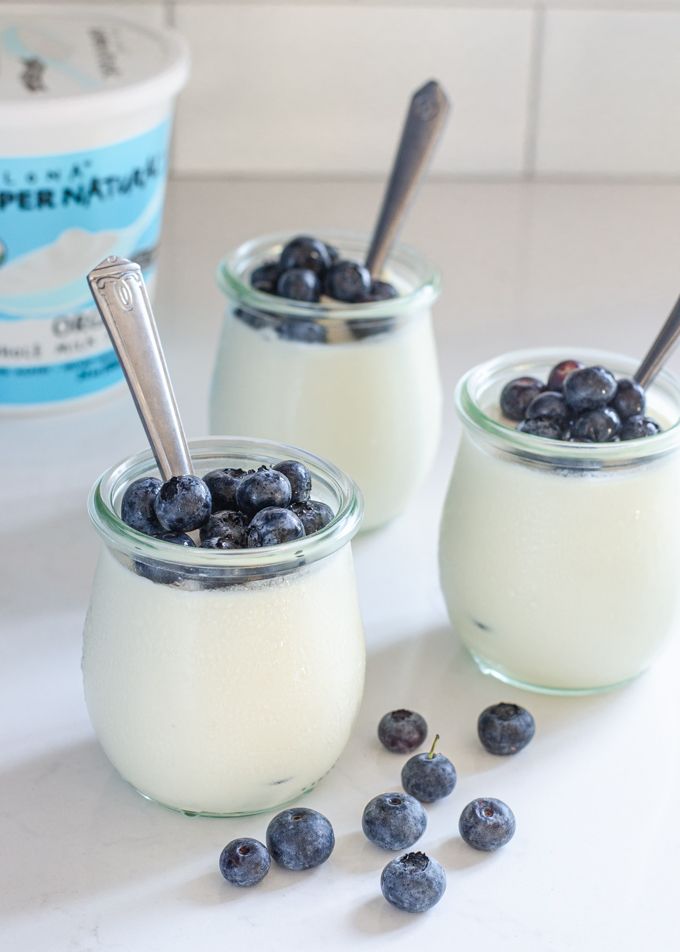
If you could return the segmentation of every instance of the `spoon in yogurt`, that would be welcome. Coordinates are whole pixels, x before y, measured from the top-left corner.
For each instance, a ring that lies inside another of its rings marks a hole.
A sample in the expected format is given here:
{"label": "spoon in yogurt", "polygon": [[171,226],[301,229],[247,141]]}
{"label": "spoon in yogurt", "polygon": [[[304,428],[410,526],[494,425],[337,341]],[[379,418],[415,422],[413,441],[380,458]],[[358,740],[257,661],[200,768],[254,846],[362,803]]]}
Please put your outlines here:
{"label": "spoon in yogurt", "polygon": [[417,90],[412,96],[378,218],[374,230],[365,263],[373,279],[379,275],[416,189],[427,167],[430,158],[443,130],[450,108],[450,103],[443,89],[438,82],[431,80]]}
{"label": "spoon in yogurt", "polygon": [[680,337],[680,297],[679,297],[665,322],[637,370],[634,376],[636,382],[645,389],[649,386],[661,369]]}
{"label": "spoon in yogurt", "polygon": [[174,476],[193,475],[193,469],[187,443],[140,265],[119,256],[108,256],[89,273],[87,278],[91,293],[120,362],[138,413],[163,480],[167,481]]}

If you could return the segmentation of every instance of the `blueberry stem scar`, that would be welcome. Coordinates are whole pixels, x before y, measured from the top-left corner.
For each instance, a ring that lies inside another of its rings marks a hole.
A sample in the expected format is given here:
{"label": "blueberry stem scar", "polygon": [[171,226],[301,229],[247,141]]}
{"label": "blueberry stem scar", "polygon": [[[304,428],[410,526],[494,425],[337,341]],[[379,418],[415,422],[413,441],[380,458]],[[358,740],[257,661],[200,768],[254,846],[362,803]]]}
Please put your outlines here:
{"label": "blueberry stem scar", "polygon": [[428,759],[433,759],[435,754],[435,748],[441,736],[437,733],[435,736],[428,755]]}

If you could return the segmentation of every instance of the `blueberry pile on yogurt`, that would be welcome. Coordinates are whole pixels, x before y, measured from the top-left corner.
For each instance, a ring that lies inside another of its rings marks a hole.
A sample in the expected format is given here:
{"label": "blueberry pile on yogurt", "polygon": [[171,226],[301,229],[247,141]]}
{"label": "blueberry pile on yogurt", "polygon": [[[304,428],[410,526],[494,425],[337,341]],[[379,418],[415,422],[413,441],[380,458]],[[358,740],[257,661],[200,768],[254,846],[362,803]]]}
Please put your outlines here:
{"label": "blueberry pile on yogurt", "polygon": [[262,466],[256,470],[228,468],[213,470],[202,478],[194,475],[175,476],[164,483],[154,477],[144,477],[130,484],[122,498],[121,515],[124,522],[141,532],[174,544],[195,547],[196,543],[188,533],[198,529],[200,547],[218,550],[232,550],[276,545],[314,534],[330,522],[335,514],[327,504],[311,498],[312,482],[310,471],[296,460],[285,460],[273,466]]}
{"label": "blueberry pile on yogurt", "polygon": [[516,378],[507,383],[501,392],[500,405],[504,416],[518,423],[517,428],[521,432],[549,439],[575,442],[598,443],[623,441],[651,436],[660,432],[661,428],[656,421],[645,415],[646,403],[644,390],[635,380],[627,378],[618,379],[607,369],[601,366],[586,367],[574,360],[564,360],[553,367],[546,383],[536,377],[528,376]]}
{"label": "blueberry pile on yogurt", "polygon": [[283,248],[278,259],[266,262],[255,269],[250,276],[251,285],[257,290],[291,300],[312,303],[319,302],[323,296],[345,303],[365,303],[386,300],[397,297],[398,293],[394,286],[385,281],[373,280],[367,268],[361,263],[341,258],[336,248],[314,237],[301,235],[293,238]]}

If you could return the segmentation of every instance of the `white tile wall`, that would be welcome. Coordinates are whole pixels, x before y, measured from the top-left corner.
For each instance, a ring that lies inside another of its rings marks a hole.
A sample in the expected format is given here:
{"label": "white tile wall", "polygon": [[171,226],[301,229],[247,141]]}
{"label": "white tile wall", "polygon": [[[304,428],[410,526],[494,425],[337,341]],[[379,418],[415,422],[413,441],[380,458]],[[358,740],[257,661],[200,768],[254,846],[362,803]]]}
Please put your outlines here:
{"label": "white tile wall", "polygon": [[430,76],[440,78],[455,101],[455,111],[433,167],[438,174],[494,176],[653,177],[680,179],[680,0],[279,0],[74,0],[37,3],[0,0],[0,10],[63,11],[89,4],[147,23],[177,25],[189,40],[194,57],[193,76],[181,102],[176,130],[175,173],[179,175],[290,174],[297,175],[384,174],[411,89]]}
{"label": "white tile wall", "polygon": [[680,175],[680,12],[577,12],[550,11],[546,17],[542,80],[539,101],[536,167],[538,172],[637,175],[651,174]]}
{"label": "white tile wall", "polygon": [[454,115],[435,160],[439,172],[521,172],[525,132],[532,15],[529,11],[479,11],[440,7],[391,9],[387,18],[384,6],[226,4],[219,6],[192,3],[178,6],[177,26],[188,39],[194,54],[193,79],[180,104],[176,164],[179,171],[187,173],[217,173],[226,166],[236,173],[267,173],[274,169],[287,173],[383,173],[389,162],[410,93],[429,78],[438,78],[455,99]]}

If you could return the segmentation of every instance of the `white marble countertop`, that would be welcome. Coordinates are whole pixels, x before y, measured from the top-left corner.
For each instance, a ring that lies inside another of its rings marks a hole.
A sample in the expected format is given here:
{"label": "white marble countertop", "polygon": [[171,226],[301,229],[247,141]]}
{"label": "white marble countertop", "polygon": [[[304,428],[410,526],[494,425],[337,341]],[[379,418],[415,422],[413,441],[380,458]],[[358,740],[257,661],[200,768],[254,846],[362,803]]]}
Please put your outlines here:
{"label": "white marble countertop", "polygon": [[[237,890],[223,882],[216,868],[220,848],[237,834],[263,837],[268,817],[217,820],[179,816],[143,800],[116,776],[94,739],[83,701],[79,665],[81,628],[98,545],[84,510],[87,490],[100,470],[143,446],[142,432],[126,394],[93,408],[62,415],[0,421],[3,435],[0,738],[0,825],[5,867],[0,902],[2,946],[10,952],[215,952],[237,947],[292,950],[465,948],[466,952],[638,951],[645,946],[669,949],[677,929],[676,890],[680,872],[678,684],[680,638],[670,645],[650,672],[625,690],[604,696],[571,700],[524,694],[478,674],[448,626],[435,567],[438,516],[458,434],[451,405],[454,382],[468,365],[509,348],[546,344],[589,345],[641,354],[678,294],[680,188],[676,186],[431,184],[424,189],[403,236],[442,266],[445,290],[435,314],[446,395],[445,433],[439,459],[426,488],[407,514],[385,530],[357,541],[356,558],[369,653],[365,699],[351,742],[337,766],[305,802],[330,817],[338,842],[330,861],[305,875],[274,869],[257,890]],[[181,182],[171,186],[156,312],[188,432],[197,437],[206,431],[206,396],[222,308],[212,275],[220,253],[252,234],[326,224],[355,229],[370,228],[380,190],[375,182]],[[379,749],[374,731],[381,713],[403,705],[423,712],[460,772],[453,797],[428,809],[429,827],[420,844],[448,869],[448,891],[440,904],[424,916],[409,916],[390,908],[380,896],[379,873],[390,856],[366,842],[359,827],[366,800],[398,783],[401,760]],[[509,761],[484,754],[475,737],[476,716],[483,707],[500,699],[524,701],[536,715],[538,735],[527,750]],[[518,834],[499,854],[477,854],[459,842],[456,823],[462,805],[477,795],[499,796],[513,806]],[[579,613],[568,590],[555,611]]]}

